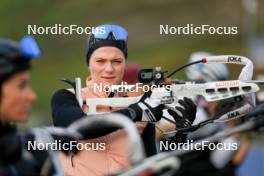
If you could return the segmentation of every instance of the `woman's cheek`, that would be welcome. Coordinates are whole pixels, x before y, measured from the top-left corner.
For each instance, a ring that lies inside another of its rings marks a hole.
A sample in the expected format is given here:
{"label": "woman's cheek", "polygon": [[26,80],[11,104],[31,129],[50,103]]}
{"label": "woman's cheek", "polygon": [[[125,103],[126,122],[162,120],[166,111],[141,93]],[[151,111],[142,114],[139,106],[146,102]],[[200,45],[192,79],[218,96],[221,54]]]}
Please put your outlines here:
{"label": "woman's cheek", "polygon": [[118,71],[118,76],[119,74],[121,81],[123,79],[125,68],[124,66],[123,66],[119,68]]}
{"label": "woman's cheek", "polygon": [[23,118],[25,115],[24,116],[25,112],[25,108],[24,110],[20,104],[20,106],[18,105],[15,107],[14,107],[12,116],[14,116],[12,117],[16,119],[14,120],[21,121],[22,118],[23,120]]}

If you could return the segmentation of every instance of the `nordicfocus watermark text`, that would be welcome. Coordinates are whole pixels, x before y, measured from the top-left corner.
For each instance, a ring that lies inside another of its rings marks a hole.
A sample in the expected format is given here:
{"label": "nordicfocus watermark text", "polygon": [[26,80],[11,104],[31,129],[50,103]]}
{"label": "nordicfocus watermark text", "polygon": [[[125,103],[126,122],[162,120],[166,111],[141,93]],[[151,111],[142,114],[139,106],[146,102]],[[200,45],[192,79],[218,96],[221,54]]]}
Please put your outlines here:
{"label": "nordicfocus watermark text", "polygon": [[118,93],[127,92],[125,91],[132,92],[142,92],[140,91],[146,92],[153,91],[160,92],[164,92],[164,90],[169,90],[171,89],[171,85],[167,84],[168,85],[149,85],[145,85],[141,83],[137,83],[134,85],[129,85],[125,82],[123,82],[119,85],[115,85],[111,86],[112,85],[106,85],[102,83],[94,83],[93,86],[93,90],[96,92],[107,92],[111,90],[112,91]]}
{"label": "nordicfocus watermark text", "polygon": [[105,34],[106,30],[104,26],[100,27],[94,27],[88,26],[84,27],[76,25],[75,24],[67,26],[63,26],[62,24],[55,24],[52,26],[40,26],[33,24],[35,25],[27,25],[27,31],[28,35],[46,35],[50,34],[55,35],[70,35],[75,34],[80,35],[85,34],[89,35],[90,34]]}
{"label": "nordicfocus watermark text", "polygon": [[187,142],[183,143],[175,143],[167,141],[160,141],[159,147],[160,151],[165,151],[180,150],[178,149],[185,150],[208,150],[206,149],[213,150],[238,150],[238,143],[235,142],[231,143],[220,142],[218,143],[212,143],[208,141],[194,142],[192,141],[194,140],[187,140]]}
{"label": "nordicfocus watermark text", "polygon": [[196,26],[193,24],[188,24],[185,26],[178,26],[160,25],[160,26],[159,30],[161,35],[175,34],[180,35],[203,35],[207,34],[212,35],[216,34],[219,35],[234,35],[238,34],[238,27],[236,26],[220,26],[202,25]]}
{"label": "nordicfocus watermark text", "polygon": [[93,151],[105,150],[106,148],[106,144],[104,143],[80,143],[77,141],[71,141],[68,143],[62,143],[62,141],[60,140],[55,140],[54,142],[48,143],[43,143],[35,141],[28,141],[27,146],[27,150],[41,150],[39,151],[46,150],[62,150],[66,151],[79,150],[95,150]]}

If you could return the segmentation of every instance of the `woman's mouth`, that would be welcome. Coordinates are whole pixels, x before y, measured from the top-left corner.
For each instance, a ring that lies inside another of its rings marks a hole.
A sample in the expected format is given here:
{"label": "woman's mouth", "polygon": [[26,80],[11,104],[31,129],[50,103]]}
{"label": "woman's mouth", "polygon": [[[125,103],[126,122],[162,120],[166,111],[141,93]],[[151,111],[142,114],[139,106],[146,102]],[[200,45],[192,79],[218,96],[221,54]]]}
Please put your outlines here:
{"label": "woman's mouth", "polygon": [[106,79],[110,79],[108,80],[112,79],[115,79],[115,77],[113,76],[105,76],[101,78]]}

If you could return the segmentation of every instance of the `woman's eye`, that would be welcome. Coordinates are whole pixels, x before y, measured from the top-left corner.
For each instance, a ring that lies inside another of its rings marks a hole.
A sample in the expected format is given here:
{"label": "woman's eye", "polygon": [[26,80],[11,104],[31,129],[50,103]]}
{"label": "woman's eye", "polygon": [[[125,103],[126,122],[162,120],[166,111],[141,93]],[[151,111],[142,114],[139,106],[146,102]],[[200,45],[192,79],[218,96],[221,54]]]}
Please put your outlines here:
{"label": "woman's eye", "polygon": [[122,61],[117,60],[115,61],[113,62],[115,63],[122,63]]}
{"label": "woman's eye", "polygon": [[104,60],[97,60],[96,62],[100,63],[104,62]]}
{"label": "woman's eye", "polygon": [[21,89],[25,89],[27,85],[27,82],[22,82],[18,84],[18,87]]}

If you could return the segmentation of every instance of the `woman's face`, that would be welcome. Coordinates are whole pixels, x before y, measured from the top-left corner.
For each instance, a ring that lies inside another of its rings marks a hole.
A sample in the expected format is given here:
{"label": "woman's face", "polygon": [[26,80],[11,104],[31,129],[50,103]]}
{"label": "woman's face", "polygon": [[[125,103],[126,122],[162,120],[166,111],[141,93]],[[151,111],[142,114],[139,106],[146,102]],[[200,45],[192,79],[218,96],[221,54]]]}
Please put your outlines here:
{"label": "woman's face", "polygon": [[32,107],[32,104],[36,99],[37,98],[35,93],[32,89],[29,84],[30,75],[28,71],[24,71],[16,74],[15,74],[7,80],[2,84],[0,107],[0,113],[1,121],[8,122],[22,122],[26,121]]}
{"label": "woman's face", "polygon": [[124,75],[125,65],[125,58],[123,52],[118,49],[119,48],[111,47],[102,47],[97,49],[93,52],[93,53],[90,59],[89,67],[91,75],[92,80],[96,83],[99,84],[101,83],[105,85],[113,85],[120,84],[122,80]]}

